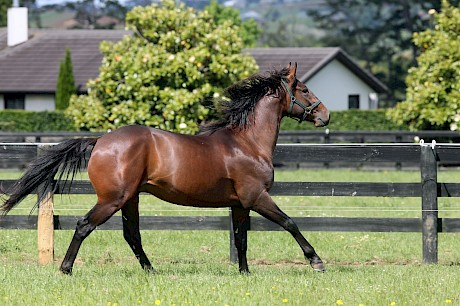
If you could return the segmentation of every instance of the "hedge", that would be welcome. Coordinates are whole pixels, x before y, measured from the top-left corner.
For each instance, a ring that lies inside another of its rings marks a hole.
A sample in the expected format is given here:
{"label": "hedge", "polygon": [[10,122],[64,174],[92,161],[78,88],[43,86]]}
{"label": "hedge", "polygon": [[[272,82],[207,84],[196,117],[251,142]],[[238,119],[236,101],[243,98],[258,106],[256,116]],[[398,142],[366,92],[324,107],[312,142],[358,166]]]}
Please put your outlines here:
{"label": "hedge", "polygon": [[330,115],[331,119],[329,125],[322,128],[317,128],[313,125],[308,123],[298,123],[294,120],[290,119],[284,119],[281,124],[281,130],[323,130],[327,129],[335,131],[380,131],[403,130],[409,130],[408,126],[397,125],[386,117],[386,110],[381,109],[379,110],[357,110],[335,111],[331,111]]}
{"label": "hedge", "polygon": [[57,131],[71,131],[75,130],[68,118],[61,112],[56,111],[56,112],[45,111],[39,112],[19,110],[2,110],[0,113],[0,131],[36,132]]}
{"label": "hedge", "polygon": [[[74,128],[69,119],[65,117],[62,112],[36,112],[17,110],[4,110],[0,112],[0,131],[28,131],[32,132],[47,131],[73,131]],[[398,130],[408,130],[408,126],[399,126],[386,118],[385,110],[349,110],[345,111],[331,111],[331,123],[326,127],[318,129],[327,129],[338,131],[375,131]],[[319,130],[311,124],[305,123],[299,124],[295,121],[286,117],[282,122],[281,127],[282,130]]]}

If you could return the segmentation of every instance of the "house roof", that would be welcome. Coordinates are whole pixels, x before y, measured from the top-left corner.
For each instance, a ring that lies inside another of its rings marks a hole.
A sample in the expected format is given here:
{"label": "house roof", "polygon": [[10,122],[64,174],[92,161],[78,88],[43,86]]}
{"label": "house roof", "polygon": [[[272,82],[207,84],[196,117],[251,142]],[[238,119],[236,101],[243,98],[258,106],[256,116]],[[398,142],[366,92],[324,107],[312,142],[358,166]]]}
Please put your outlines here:
{"label": "house roof", "polygon": [[[100,42],[104,40],[111,41],[120,41],[124,35],[130,35],[130,31],[120,30],[47,30],[39,29],[33,30],[29,29],[29,40],[14,47],[6,47],[6,28],[0,28],[0,85],[0,92],[55,93],[60,61],[64,58],[66,47],[71,50],[72,59],[75,82],[79,92],[85,92],[87,81],[98,76],[102,57],[99,47]],[[386,86],[365,70],[360,67],[355,61],[340,48],[253,48],[244,50],[254,57],[261,71],[283,68],[288,62],[295,62],[299,64],[297,75],[302,82],[306,82],[330,62],[335,59],[339,61],[359,77],[378,93],[387,91]]]}
{"label": "house roof", "polygon": [[60,61],[64,58],[66,48],[71,49],[71,54],[75,81],[78,91],[85,92],[88,79],[97,77],[103,54],[99,50],[100,41],[118,41],[130,32],[122,30],[29,30],[29,40],[16,46],[2,48],[2,31],[0,31],[0,75],[0,92],[55,93]]}
{"label": "house roof", "polygon": [[301,82],[306,82],[310,79],[324,67],[332,61],[337,60],[345,66],[366,83],[374,90],[378,93],[382,93],[388,90],[386,86],[370,73],[364,69],[344,51],[340,48],[336,47],[334,48],[258,48],[246,49],[245,51],[253,56],[257,63],[261,71],[265,71],[275,69],[279,69],[286,66],[290,62],[298,62],[297,76]]}

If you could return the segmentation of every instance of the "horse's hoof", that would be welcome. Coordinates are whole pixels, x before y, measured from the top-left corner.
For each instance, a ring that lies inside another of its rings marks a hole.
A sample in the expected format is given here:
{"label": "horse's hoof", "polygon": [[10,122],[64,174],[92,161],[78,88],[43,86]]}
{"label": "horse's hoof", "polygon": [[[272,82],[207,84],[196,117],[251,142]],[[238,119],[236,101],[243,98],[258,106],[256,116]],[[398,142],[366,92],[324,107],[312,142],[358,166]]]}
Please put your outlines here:
{"label": "horse's hoof", "polygon": [[65,275],[72,275],[72,269],[70,268],[71,269],[63,268],[61,267],[60,271]]}
{"label": "horse's hoof", "polygon": [[150,274],[154,274],[156,272],[154,268],[151,266],[145,266],[144,268],[143,266],[143,269],[146,273]]}
{"label": "horse's hoof", "polygon": [[242,275],[250,275],[250,271],[247,269],[245,270],[239,270],[239,273]]}
{"label": "horse's hoof", "polygon": [[323,262],[320,261],[316,262],[312,262],[314,261],[310,262],[310,266],[312,267],[314,271],[319,272],[326,272],[325,266],[324,266]]}

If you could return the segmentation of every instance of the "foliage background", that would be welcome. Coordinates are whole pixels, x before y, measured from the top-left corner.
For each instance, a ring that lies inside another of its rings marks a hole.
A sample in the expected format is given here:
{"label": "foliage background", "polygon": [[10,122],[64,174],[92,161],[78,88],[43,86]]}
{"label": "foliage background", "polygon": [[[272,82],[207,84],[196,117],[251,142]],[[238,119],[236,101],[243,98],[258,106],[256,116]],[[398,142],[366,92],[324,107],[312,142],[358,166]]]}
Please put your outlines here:
{"label": "foliage background", "polygon": [[229,20],[232,20],[235,25],[239,27],[239,36],[243,41],[244,47],[248,48],[255,47],[259,36],[263,31],[257,22],[253,18],[242,21],[239,11],[235,8],[219,4],[217,0],[211,0],[209,5],[203,9],[206,10],[212,15],[214,20],[219,25],[223,24]]}
{"label": "foliage background", "polygon": [[104,56],[98,77],[88,82],[88,96],[72,97],[67,113],[74,121],[77,129],[88,130],[107,130],[130,124],[142,124],[176,132],[193,133],[198,130],[198,124],[208,116],[212,117],[214,109],[212,99],[220,95],[223,89],[257,71],[258,67],[252,57],[242,54],[243,44],[241,39],[238,35],[240,28],[228,19],[219,25],[207,11],[197,11],[181,3],[177,5],[174,0],[164,0],[161,5],[155,4],[145,7],[137,7],[128,13],[126,20],[127,28],[134,31],[134,35],[125,37],[117,43],[105,42],[101,44],[101,50]]}
{"label": "foliage background", "polygon": [[396,123],[387,118],[385,110],[348,110],[344,111],[330,111],[331,120],[328,126],[320,128],[317,128],[313,125],[309,123],[305,123],[299,124],[294,120],[287,118],[283,119],[281,126],[281,130],[308,130],[315,131],[328,129],[332,131],[380,131],[403,130],[408,130],[408,125]]}
{"label": "foliage background", "polygon": [[[397,124],[387,118],[384,110],[370,111],[354,110],[348,111],[331,111],[331,122],[327,127],[321,128],[317,128],[313,125],[307,122],[300,124],[296,121],[288,118],[284,118],[281,123],[281,129],[286,130],[310,130],[315,131],[328,129],[332,131],[351,131],[355,130],[363,131],[396,130],[408,130],[408,126]],[[28,131],[32,132],[39,131],[75,131],[73,123],[66,118],[63,112],[39,112],[8,110],[0,111],[0,131]],[[101,129],[97,131],[105,131]]]}
{"label": "foliage background", "polygon": [[48,112],[49,111],[40,112],[17,110],[2,110],[0,113],[0,131],[36,132],[57,131],[73,131],[75,130],[71,121],[60,111]]}
{"label": "foliage background", "polygon": [[458,129],[457,124],[460,114],[460,9],[449,4],[448,0],[443,0],[441,12],[430,11],[435,17],[436,23],[435,28],[414,34],[414,43],[421,49],[421,53],[417,58],[418,66],[411,68],[406,80],[407,88],[406,101],[398,104],[393,110],[389,110],[389,117],[399,124],[407,124],[412,130],[429,129]]}
{"label": "foliage background", "polygon": [[[241,14],[257,6],[257,13],[261,14],[266,22],[263,33],[259,33],[258,45],[277,47],[339,45],[363,63],[363,65],[392,88],[397,85],[400,92],[392,95],[403,97],[402,90],[405,86],[403,79],[408,67],[419,48],[424,49],[422,45],[415,46],[411,42],[411,32],[430,28],[434,30],[441,12],[436,18],[428,14],[430,7],[439,11],[440,1],[427,0],[421,1],[410,0],[405,2],[395,1],[360,0],[326,0],[321,6],[310,8],[309,0],[294,6],[268,6],[256,1],[249,1],[245,8],[240,9]],[[419,106],[414,105],[410,107],[398,106],[397,111],[407,119],[396,119],[394,112],[390,115],[398,129],[406,129],[409,125],[410,129],[457,129],[460,118],[456,104],[459,80],[454,72],[449,93],[443,94],[433,93],[432,89],[442,89],[444,85],[437,79],[429,78],[420,71],[423,81],[412,88],[426,87],[428,83],[431,90],[412,91],[413,96],[431,98],[434,102],[422,107],[424,114],[417,114]],[[117,7],[117,0],[104,1],[105,7],[96,12],[90,12],[94,8],[87,5],[90,1],[80,1],[74,8],[82,19],[93,20],[92,16],[108,15],[123,19],[127,9],[136,5],[145,5],[146,1],[134,0],[126,2],[126,7]],[[234,24],[240,26],[239,36],[250,45],[254,42],[251,38],[252,33],[247,37],[242,37],[245,23],[239,16],[236,9],[225,9],[212,6],[217,2],[213,0],[207,8],[216,23],[220,24],[229,18],[234,20]],[[82,106],[89,122],[83,129],[93,130],[104,129],[97,124],[98,113],[102,112],[109,119],[114,119],[104,109],[99,100],[91,96]],[[430,65],[434,63],[431,57],[450,51],[458,50],[458,31],[439,49],[433,49],[429,55]],[[51,7],[37,9],[35,0],[21,0],[21,4],[28,6],[32,20]],[[0,24],[6,21],[6,8],[11,1],[0,0]],[[451,61],[451,57],[439,60],[445,67],[458,72],[457,61]],[[13,129],[15,124],[3,121],[0,125],[2,129]],[[282,126],[304,129],[293,122],[288,124],[286,119]],[[459,6],[459,0],[449,0],[450,5],[455,8]],[[415,72],[406,80],[416,84]],[[208,99],[205,112],[212,112],[211,104]],[[438,73],[449,75],[443,67]],[[413,38],[421,40],[423,35],[416,34]],[[41,22],[35,21],[35,26],[41,27]],[[338,117],[334,114],[332,125]],[[433,75],[437,73],[433,70],[428,74]],[[189,1],[188,5],[198,5]],[[444,83],[450,83],[444,78]],[[342,125],[336,129],[342,129]],[[204,5],[198,8],[203,9]]]}
{"label": "foliage background", "polygon": [[[439,10],[441,1],[437,0],[409,0],[405,1],[387,0],[336,0],[272,1],[252,0],[237,4],[236,6],[216,9],[218,16],[232,18],[241,28],[240,35],[246,46],[252,46],[253,41],[246,45],[246,39],[254,34],[255,24],[259,23],[259,29],[264,29],[258,36],[256,45],[260,47],[314,47],[339,46],[345,50],[390,88],[390,96],[380,98],[381,106],[392,106],[397,102],[405,99],[405,78],[409,67],[413,64],[418,51],[411,39],[412,33],[422,31],[433,26],[433,18],[427,13],[431,9]],[[127,11],[136,6],[145,6],[152,3],[147,0],[128,0],[121,2],[117,0],[103,0],[95,7],[93,0],[86,0],[38,6],[36,0],[21,0],[20,4],[29,7],[30,26],[42,28],[57,26],[55,16],[64,13],[71,17],[74,13],[72,27],[89,29],[96,28],[124,28],[124,21]],[[206,7],[210,1],[196,1],[184,0],[188,5],[200,10],[206,8],[210,12],[212,4]],[[11,0],[0,0],[0,25],[6,21],[6,7],[11,5]],[[117,22],[113,24],[103,24],[99,22],[107,17]],[[448,0],[455,7],[459,6],[460,0]],[[249,29],[249,36],[242,36],[245,29]]]}
{"label": "foliage background", "polygon": [[312,18],[317,22],[316,26],[325,30],[325,34],[320,39],[321,43],[330,46],[340,46],[354,57],[361,61],[366,69],[370,71],[385,84],[389,87],[388,97],[381,97],[387,106],[392,106],[394,102],[404,99],[405,88],[404,79],[407,74],[407,69],[414,64],[417,48],[411,42],[412,33],[430,27],[432,20],[428,13],[428,9],[439,9],[440,5],[439,0],[417,0],[395,1],[367,0],[325,0],[325,9],[311,9]]}

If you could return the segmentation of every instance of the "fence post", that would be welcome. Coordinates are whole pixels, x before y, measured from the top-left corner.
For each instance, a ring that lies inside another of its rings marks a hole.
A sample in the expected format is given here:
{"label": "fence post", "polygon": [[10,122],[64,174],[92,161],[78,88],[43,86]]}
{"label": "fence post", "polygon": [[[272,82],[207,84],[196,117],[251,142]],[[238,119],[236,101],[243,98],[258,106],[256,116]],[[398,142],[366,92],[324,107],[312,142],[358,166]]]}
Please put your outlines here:
{"label": "fence post", "polygon": [[[325,130],[324,137],[324,144],[328,144],[331,143],[330,134],[330,130],[328,128]],[[324,162],[323,166],[326,168],[329,168],[329,164],[328,162]]]}
{"label": "fence post", "polygon": [[[39,264],[44,265],[53,263],[54,259],[54,218],[53,220],[54,210],[52,187],[45,188],[44,184],[41,184],[38,188],[37,193],[38,199],[42,199],[38,205],[37,233],[38,237],[38,258]],[[37,145],[37,156],[43,153],[43,149],[49,146]]]}
{"label": "fence post", "polygon": [[237,251],[235,244],[234,230],[232,218],[232,212],[230,208],[229,210],[229,220],[230,228],[229,232],[230,242],[230,262],[232,263],[236,263],[238,262],[238,258]]}
{"label": "fence post", "polygon": [[421,161],[422,205],[422,230],[423,252],[423,262],[429,264],[434,264],[438,262],[438,230],[437,226],[438,220],[437,181],[437,161],[435,148],[435,144],[433,141],[432,145],[424,145],[421,141]]}

